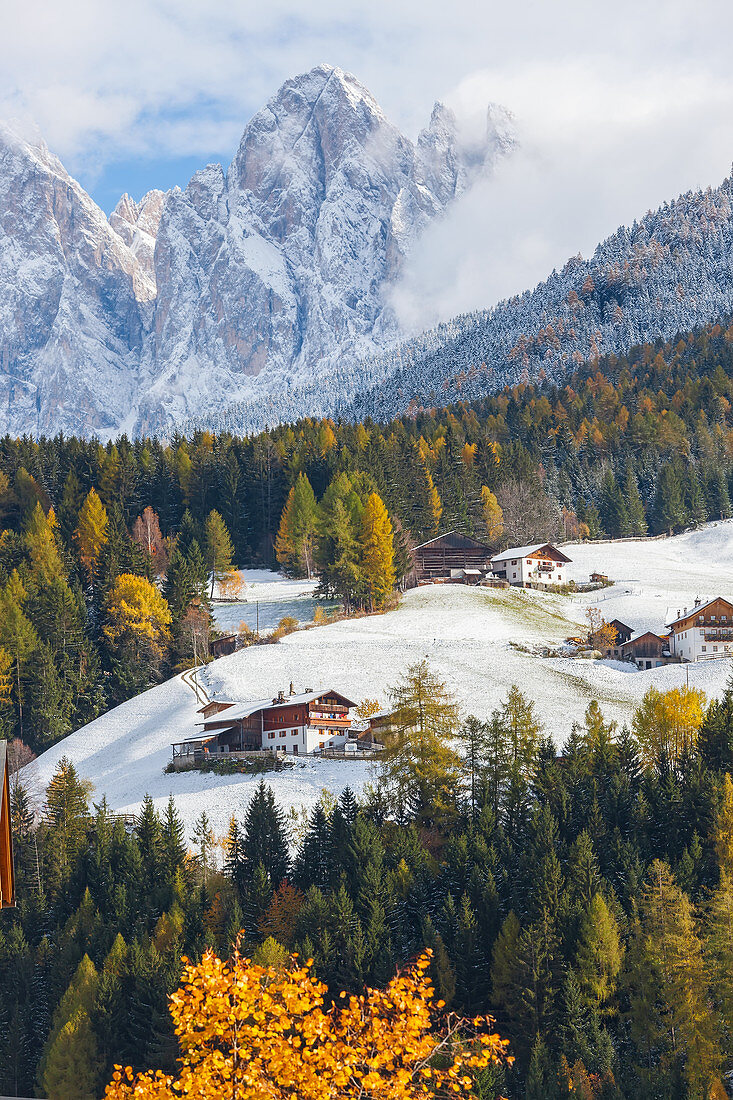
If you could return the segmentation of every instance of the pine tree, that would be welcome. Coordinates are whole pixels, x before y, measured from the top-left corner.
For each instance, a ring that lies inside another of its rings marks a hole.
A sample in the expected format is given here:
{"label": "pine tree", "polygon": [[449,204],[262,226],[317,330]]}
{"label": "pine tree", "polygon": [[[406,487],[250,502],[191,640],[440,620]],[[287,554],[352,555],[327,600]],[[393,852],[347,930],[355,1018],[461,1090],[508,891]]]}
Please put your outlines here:
{"label": "pine tree", "polygon": [[640,496],[636,478],[631,467],[629,467],[624,486],[624,501],[628,517],[631,534],[641,536],[646,535],[648,529],[644,507]]}
{"label": "pine tree", "polygon": [[311,577],[313,569],[314,545],[318,524],[318,508],[311,484],[304,472],[298,474],[295,485],[290,489],[282,515],[279,529],[275,542],[275,550],[278,561],[290,575]]}
{"label": "pine tree", "polygon": [[733,767],[733,683],[729,680],[721,700],[712,699],[706,711],[698,734],[697,743],[698,752],[707,767],[717,771]]}
{"label": "pine tree", "polygon": [[71,729],[70,719],[73,705],[68,683],[61,678],[55,664],[51,650],[47,644],[40,642],[34,654],[34,674],[29,687],[27,702],[27,720],[26,731],[30,744],[37,748],[45,748],[55,743],[66,735]]}
{"label": "pine tree", "polygon": [[710,975],[712,993],[717,1017],[720,1021],[721,1038],[726,1059],[730,1059],[733,1052],[733,880],[728,870],[722,867],[719,884],[713,893],[708,907],[704,942],[704,952],[708,971]]}
{"label": "pine tree", "polygon": [[596,892],[582,918],[578,935],[576,957],[576,971],[578,982],[586,1004],[603,1013],[610,1012],[622,961],[622,947],[617,923],[600,893]]}
{"label": "pine tree", "polygon": [[718,1076],[721,1057],[708,1007],[709,990],[701,946],[689,900],[676,884],[667,865],[657,860],[653,862],[639,903],[639,919],[627,968],[627,983],[631,1006],[631,1034],[639,1047],[656,1051],[656,1064],[667,1062],[680,1069],[691,1095],[704,1096]]}
{"label": "pine tree", "polygon": [[247,807],[244,820],[242,847],[250,875],[260,863],[264,868],[273,889],[278,887],[287,874],[289,866],[289,849],[283,812],[276,802],[272,788],[261,780]]}
{"label": "pine tree", "polygon": [[631,534],[632,526],[626,505],[613,472],[608,469],[603,481],[599,503],[599,510],[602,524],[606,533],[614,538],[627,536]]}
{"label": "pine tree", "polygon": [[213,597],[215,585],[220,583],[231,570],[234,551],[229,534],[223,519],[218,511],[212,510],[209,514],[206,521],[206,560],[211,580],[210,596]]}
{"label": "pine tree", "polygon": [[[94,1100],[98,1094],[98,1052],[89,1020],[99,985],[99,976],[89,956],[85,954],[78,967],[54,1014],[51,1028],[38,1067],[39,1082],[45,1093],[54,1100],[58,1096],[60,1100]],[[78,1092],[73,1089],[75,1064],[78,1066]]]}
{"label": "pine tree", "polygon": [[168,800],[163,816],[161,826],[161,856],[164,876],[167,884],[172,887],[184,867],[186,854],[185,836],[183,823],[176,809],[172,794]]}
{"label": "pine tree", "polygon": [[73,870],[75,859],[85,841],[89,825],[88,784],[80,780],[73,764],[64,755],[59,762],[47,790],[44,811],[44,822],[48,830],[46,853],[49,859],[48,878],[51,889],[55,891],[67,881]]}
{"label": "pine tree", "polygon": [[653,519],[655,532],[660,533],[678,531],[684,527],[686,517],[682,494],[682,485],[678,468],[674,462],[669,462],[662,466],[659,474],[656,493],[653,508]]}
{"label": "pine tree", "polygon": [[211,828],[208,816],[204,810],[195,823],[193,833],[190,839],[196,850],[198,863],[201,870],[204,887],[207,883],[209,874],[213,866],[213,852],[215,841],[214,833]]}
{"label": "pine tree", "polygon": [[456,739],[463,748],[463,770],[469,785],[471,813],[474,813],[477,807],[477,797],[489,753],[489,723],[483,722],[471,714],[458,729],[455,735]]}

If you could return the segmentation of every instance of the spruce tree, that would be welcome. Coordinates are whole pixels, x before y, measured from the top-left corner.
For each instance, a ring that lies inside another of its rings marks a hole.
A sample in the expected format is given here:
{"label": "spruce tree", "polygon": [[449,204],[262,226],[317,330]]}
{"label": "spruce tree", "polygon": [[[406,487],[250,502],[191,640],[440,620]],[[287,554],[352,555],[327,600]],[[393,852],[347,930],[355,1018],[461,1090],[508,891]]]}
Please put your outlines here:
{"label": "spruce tree", "polygon": [[283,812],[276,802],[272,788],[261,780],[247,807],[244,820],[242,848],[250,874],[261,864],[264,868],[272,888],[276,889],[287,875],[289,867],[289,848]]}

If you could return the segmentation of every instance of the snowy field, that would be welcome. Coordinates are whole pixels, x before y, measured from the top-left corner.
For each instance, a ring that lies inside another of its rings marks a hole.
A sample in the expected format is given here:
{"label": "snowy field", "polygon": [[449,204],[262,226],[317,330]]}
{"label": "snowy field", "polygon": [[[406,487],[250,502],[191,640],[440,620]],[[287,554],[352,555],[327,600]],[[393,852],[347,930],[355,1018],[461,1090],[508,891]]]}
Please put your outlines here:
{"label": "snowy field", "polygon": [[339,606],[338,601],[314,598],[318,580],[289,580],[274,572],[267,570],[238,570],[241,586],[238,599],[224,603],[215,603],[213,609],[217,626],[223,631],[237,631],[243,622],[252,630],[259,629],[260,634],[270,633],[284,617],[294,617],[300,626],[313,621],[318,606],[326,612]]}
{"label": "snowy field", "polygon": [[[295,633],[277,645],[252,648],[211,663],[200,676],[212,698],[243,700],[273,695],[279,690],[335,687],[357,701],[369,696],[387,704],[389,689],[411,664],[423,657],[451,685],[464,713],[487,717],[515,682],[534,700],[545,728],[561,744],[592,698],[598,699],[607,717],[626,723],[650,684],[663,689],[688,682],[712,696],[721,692],[731,672],[731,660],[639,671],[624,663],[540,658],[518,650],[515,645],[557,644],[583,624],[588,603],[599,603],[606,619],[620,618],[633,628],[662,629],[667,607],[690,606],[696,595],[733,597],[733,521],[667,540],[568,546],[571,576],[582,582],[594,570],[608,574],[614,587],[580,597],[522,591],[437,585],[407,592],[397,610],[384,615],[346,621]],[[173,794],[188,828],[204,808],[221,836],[233,812],[241,813],[259,777],[162,773],[170,755],[170,743],[195,733],[196,697],[179,677],[109,712],[48,751],[25,772],[40,793],[63,753],[94,783],[96,801],[105,793],[114,810],[134,812],[147,791],[160,807]],[[313,805],[324,787],[337,794],[348,784],[358,790],[373,777],[370,764],[302,762],[286,773],[268,776],[283,807]],[[286,594],[288,582],[262,580],[256,585],[274,584]]]}

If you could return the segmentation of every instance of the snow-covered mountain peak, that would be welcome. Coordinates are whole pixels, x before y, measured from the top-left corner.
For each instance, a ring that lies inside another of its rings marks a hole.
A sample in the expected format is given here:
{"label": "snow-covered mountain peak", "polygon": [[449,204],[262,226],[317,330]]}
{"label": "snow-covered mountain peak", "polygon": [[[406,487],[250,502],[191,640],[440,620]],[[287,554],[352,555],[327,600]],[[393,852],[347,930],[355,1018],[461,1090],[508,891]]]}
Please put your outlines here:
{"label": "snow-covered mountain peak", "polygon": [[210,164],[196,173],[185,188],[150,192],[138,201],[124,194],[108,219],[44,145],[0,128],[0,411],[0,430],[98,432],[158,430],[234,401],[261,400],[311,381],[324,386],[340,372],[342,363],[376,355],[401,335],[389,302],[404,259],[430,220],[440,217],[469,181],[474,159],[483,169],[500,146],[492,130],[477,152],[469,149],[452,113],[438,104],[430,124],[415,145],[388,119],[370,92],[352,75],[334,66],[321,65],[286,82],[248,124],[229,169]]}

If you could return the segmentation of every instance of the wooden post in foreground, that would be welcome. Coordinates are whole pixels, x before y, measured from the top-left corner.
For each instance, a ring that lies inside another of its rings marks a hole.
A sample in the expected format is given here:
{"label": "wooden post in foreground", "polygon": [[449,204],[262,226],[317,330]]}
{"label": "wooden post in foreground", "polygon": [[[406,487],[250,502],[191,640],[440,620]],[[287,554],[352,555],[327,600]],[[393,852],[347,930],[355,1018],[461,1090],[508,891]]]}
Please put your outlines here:
{"label": "wooden post in foreground", "polygon": [[0,908],[10,908],[16,905],[10,806],[9,769],[7,755],[7,744],[6,740],[0,740]]}

